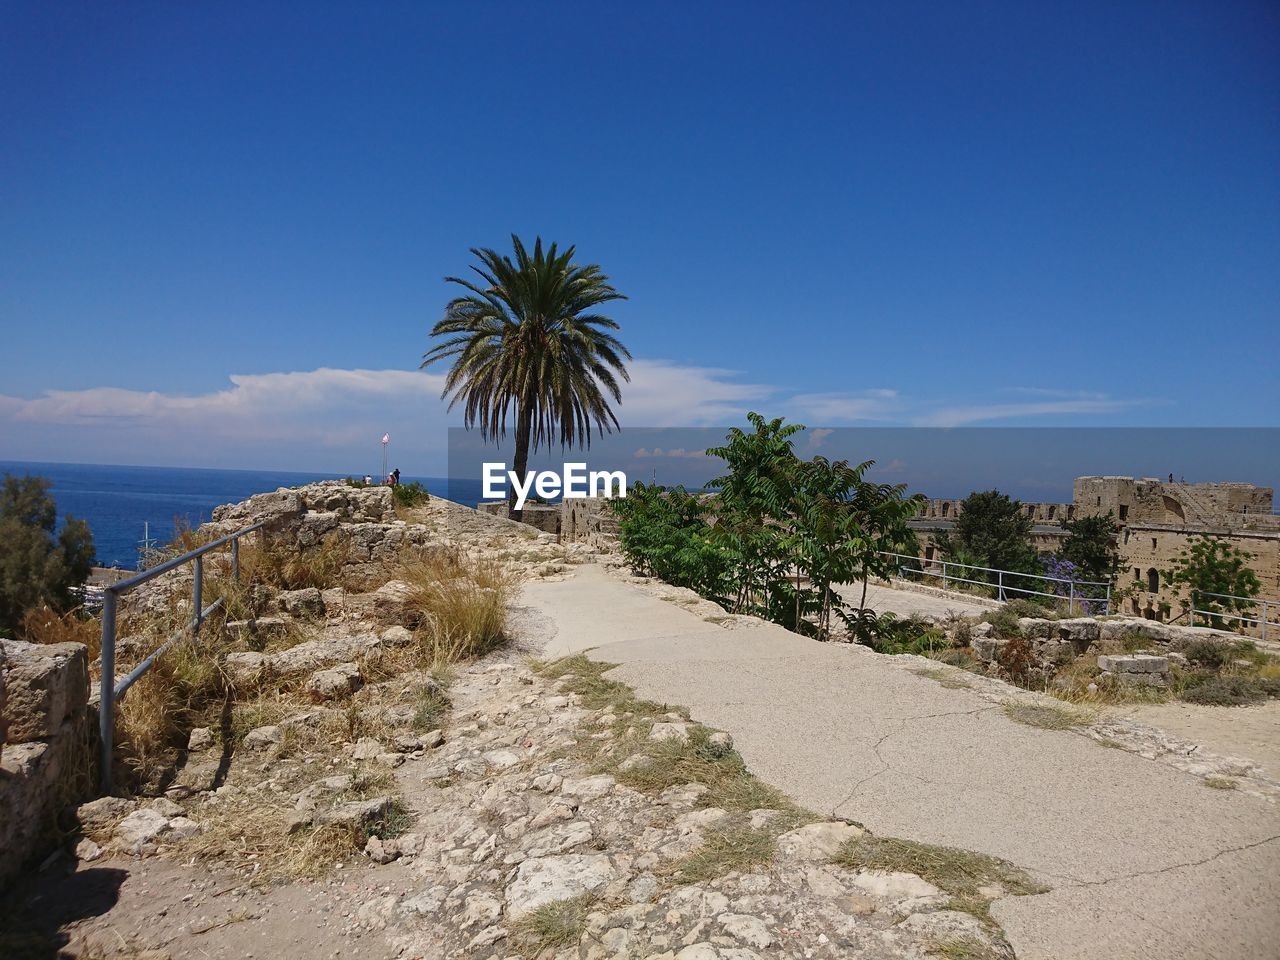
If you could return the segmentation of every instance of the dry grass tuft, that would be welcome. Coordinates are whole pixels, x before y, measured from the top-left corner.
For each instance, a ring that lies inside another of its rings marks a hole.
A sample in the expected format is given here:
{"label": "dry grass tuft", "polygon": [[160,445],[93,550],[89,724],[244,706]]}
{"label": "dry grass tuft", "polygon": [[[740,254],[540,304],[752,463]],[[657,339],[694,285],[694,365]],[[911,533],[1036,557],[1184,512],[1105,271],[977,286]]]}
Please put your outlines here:
{"label": "dry grass tuft", "polygon": [[293,543],[275,543],[261,532],[256,537],[243,539],[240,554],[242,581],[248,583],[265,583],[282,590],[293,590],[309,587],[324,588],[338,585],[348,554],[348,543],[344,536],[335,534],[326,537],[312,547],[302,548]]}
{"label": "dry grass tuft", "polygon": [[276,807],[264,806],[248,811],[238,806],[205,806],[199,813],[203,832],[183,842],[182,853],[202,860],[226,864],[250,875],[252,884],[263,885],[275,882],[322,876],[336,865],[358,854],[368,838],[363,830],[343,825],[327,825],[308,828],[290,834],[286,811]]}
{"label": "dry grass tuft", "polygon": [[507,605],[519,583],[519,578],[508,568],[493,560],[472,558],[459,549],[441,547],[418,552],[402,560],[394,574],[395,578],[409,583],[413,589],[409,602],[411,617],[417,624],[415,631],[420,665],[429,667],[461,662],[483,656],[504,642]]}
{"label": "dry grass tuft", "polygon": [[[229,680],[219,663],[219,652],[226,647],[216,629],[206,629],[198,638],[185,637],[163,653],[144,676],[134,684],[117,703],[117,759],[127,773],[126,781],[136,786],[151,786],[170,768],[192,727],[210,725],[230,694]],[[157,640],[148,649],[158,646]]]}
{"label": "dry grass tuft", "polygon": [[585,896],[549,903],[535,909],[520,919],[513,925],[511,942],[521,956],[531,960],[547,951],[570,946],[578,943],[586,929],[587,917],[592,905],[592,898]]}
{"label": "dry grass tuft", "polygon": [[1211,775],[1204,778],[1204,783],[1207,787],[1220,790],[1234,790],[1238,788],[1238,782],[1230,777]]}
{"label": "dry grass tuft", "polygon": [[87,616],[79,607],[61,615],[46,606],[28,611],[25,615],[19,636],[26,641],[37,644],[52,644],[71,642],[84,644],[88,649],[89,661],[96,660],[100,653],[101,633],[101,623],[98,618]]}
{"label": "dry grass tuft", "polygon": [[971,937],[964,937],[943,941],[934,945],[930,952],[947,960],[1002,960],[1006,955],[995,950],[987,943]]}
{"label": "dry grass tuft", "polygon": [[972,685],[965,679],[959,669],[951,670],[927,667],[914,669],[909,671],[918,676],[935,681],[945,688],[952,689],[972,689]]}
{"label": "dry grass tuft", "polygon": [[1063,730],[1081,726],[1086,726],[1093,722],[1094,716],[1089,712],[1046,704],[1022,702],[1006,703],[1003,711],[1010,720],[1027,725],[1050,730]]}
{"label": "dry grass tuft", "polygon": [[777,837],[784,829],[754,829],[739,824],[725,829],[708,832],[705,836],[705,843],[691,854],[671,866],[665,871],[667,878],[679,884],[699,883],[713,880],[735,871],[744,872],[769,863],[773,858]]}
{"label": "dry grass tuft", "polygon": [[952,899],[951,907],[987,919],[987,907],[996,896],[1046,893],[1047,888],[1031,879],[1024,871],[1004,860],[960,849],[926,844],[894,838],[877,837],[867,833],[846,843],[834,859],[837,864],[851,870],[866,869],[908,872],[916,875],[947,893]]}

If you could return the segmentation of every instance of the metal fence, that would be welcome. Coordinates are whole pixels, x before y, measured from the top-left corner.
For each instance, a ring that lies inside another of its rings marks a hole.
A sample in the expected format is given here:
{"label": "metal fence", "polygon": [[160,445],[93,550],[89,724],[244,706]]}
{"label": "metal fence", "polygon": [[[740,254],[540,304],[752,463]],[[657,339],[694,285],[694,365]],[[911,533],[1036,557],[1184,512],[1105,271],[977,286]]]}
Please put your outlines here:
{"label": "metal fence", "polygon": [[[1111,582],[1087,581],[995,569],[948,561],[926,561],[917,556],[883,552],[881,555],[899,560],[898,573],[910,572],[941,579],[942,589],[947,589],[950,584],[968,584],[994,591],[996,599],[1002,602],[1009,600],[1011,594],[1042,597],[1066,601],[1068,613],[1074,613],[1078,604],[1082,613],[1106,615],[1110,613]],[[1048,586],[1055,584],[1063,585],[1060,590],[1049,592],[1020,585],[1020,581],[1029,581]],[[995,574],[994,580],[989,577],[972,577],[974,573]]]}
{"label": "metal fence", "polygon": [[[241,537],[265,527],[269,521],[264,520],[182,554],[129,578],[103,588],[99,725],[100,734],[101,786],[103,794],[111,790],[114,735],[115,707],[126,691],[150,669],[161,655],[179,641],[189,636],[195,639],[204,620],[224,604],[221,596],[207,607],[203,607],[204,555],[231,544],[231,577],[238,584],[240,577],[239,550]],[[187,564],[194,563],[191,619],[119,681],[115,677],[115,653],[118,601],[121,596],[163,574]]]}
{"label": "metal fence", "polygon": [[[1276,602],[1196,590],[1191,590],[1189,617],[1189,624],[1194,627],[1197,613],[1206,619],[1205,626],[1213,626],[1213,618],[1225,621],[1235,621],[1245,628],[1251,627],[1259,629],[1261,640],[1266,641],[1268,637],[1268,628],[1280,628],[1280,621],[1270,620],[1268,614],[1269,608],[1273,609],[1277,606]],[[1197,598],[1208,597],[1261,607],[1257,617],[1251,617],[1243,614],[1197,607]]]}

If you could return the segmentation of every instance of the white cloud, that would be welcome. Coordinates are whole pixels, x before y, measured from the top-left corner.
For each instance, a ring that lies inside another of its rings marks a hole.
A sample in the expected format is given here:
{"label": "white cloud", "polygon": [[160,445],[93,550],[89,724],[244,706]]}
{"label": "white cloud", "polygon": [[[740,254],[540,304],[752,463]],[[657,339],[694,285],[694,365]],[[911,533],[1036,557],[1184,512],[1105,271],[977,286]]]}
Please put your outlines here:
{"label": "white cloud", "polygon": [[682,458],[705,459],[707,455],[705,450],[677,448],[666,449],[659,447],[655,447],[651,450],[642,447],[636,450],[632,455],[638,459],[657,458]]}
{"label": "white cloud", "polygon": [[779,392],[777,387],[764,384],[738,382],[734,371],[711,367],[685,366],[661,360],[638,359],[629,364],[631,383],[623,386],[623,401],[617,412],[622,426],[645,427],[701,426],[717,425],[742,420],[747,410],[772,402]]}
{"label": "white cloud", "polygon": [[[96,387],[80,390],[49,390],[34,399],[0,395],[0,448],[9,458],[239,467],[365,472],[381,457],[377,441],[385,430],[392,434],[392,454],[407,473],[443,472],[448,427],[461,425],[461,416],[448,413],[440,396],[444,375],[419,371],[322,368],[308,371],[232,375],[226,388],[193,394]],[[748,410],[810,424],[810,450],[818,450],[826,436],[820,428],[868,421],[953,427],[974,422],[1055,416],[1112,414],[1147,403],[1092,394],[1035,396],[1028,401],[927,408],[907,403],[896,390],[881,388],[856,392],[794,393],[776,385],[740,380],[733,370],[639,358],[630,364],[632,376],[617,412],[624,427],[691,427],[742,424]],[[647,451],[648,456],[703,457],[702,450],[683,448]]]}
{"label": "white cloud", "polygon": [[886,420],[902,414],[897,391],[885,389],[877,389],[855,393],[811,393],[794,395],[786,401],[787,409],[794,411],[794,416],[802,420],[810,420],[828,425],[870,420]]}
{"label": "white cloud", "polygon": [[954,427],[981,422],[1056,415],[1112,414],[1142,406],[1149,405],[1152,401],[1137,399],[1119,399],[1096,395],[1087,395],[1069,399],[1021,403],[997,403],[981,405],[945,407],[918,416],[914,423],[921,426]]}

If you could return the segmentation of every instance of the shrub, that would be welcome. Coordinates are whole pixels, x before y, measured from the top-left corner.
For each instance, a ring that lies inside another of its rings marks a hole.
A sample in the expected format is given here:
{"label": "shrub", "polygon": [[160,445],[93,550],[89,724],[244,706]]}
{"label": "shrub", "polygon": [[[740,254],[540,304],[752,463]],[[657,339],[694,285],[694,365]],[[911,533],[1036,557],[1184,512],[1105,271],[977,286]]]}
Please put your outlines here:
{"label": "shrub", "polygon": [[408,483],[399,483],[392,488],[394,502],[397,507],[413,508],[429,502],[430,498],[429,492],[425,486],[416,480]]}
{"label": "shrub", "polygon": [[1227,646],[1216,641],[1204,639],[1198,639],[1190,642],[1183,648],[1182,653],[1190,662],[1210,670],[1219,670],[1227,663],[1230,651]]}
{"label": "shrub", "polygon": [[996,654],[996,661],[1002,672],[1016,683],[1025,683],[1039,666],[1030,641],[1020,636],[1014,636],[1000,647]]}
{"label": "shrub", "polygon": [[884,613],[877,618],[875,626],[866,640],[858,639],[879,653],[929,655],[938,650],[950,648],[951,642],[940,629],[922,617],[915,615],[900,619],[891,613]]}
{"label": "shrub", "polygon": [[1024,617],[1046,619],[1059,619],[1057,611],[1049,605],[1047,598],[1043,602],[1026,598],[1015,598],[1005,603],[1004,608],[1016,617]]}
{"label": "shrub", "polygon": [[1020,616],[1012,609],[1010,604],[1006,604],[986,617],[987,622],[990,623],[997,636],[1010,638],[1019,637],[1023,634],[1018,621]]}
{"label": "shrub", "polygon": [[1219,675],[1205,677],[1199,682],[1194,682],[1180,693],[1180,697],[1183,701],[1204,705],[1235,706],[1259,703],[1270,697],[1280,697],[1280,681],[1270,678],[1251,676]]}
{"label": "shrub", "polygon": [[728,590],[729,557],[726,552],[711,542],[709,528],[704,518],[706,508],[701,498],[679,487],[669,490],[660,486],[637,483],[627,497],[612,501],[612,507],[619,520],[619,542],[623,554],[638,574],[657,577],[676,586],[686,587],[712,598],[722,597]]}

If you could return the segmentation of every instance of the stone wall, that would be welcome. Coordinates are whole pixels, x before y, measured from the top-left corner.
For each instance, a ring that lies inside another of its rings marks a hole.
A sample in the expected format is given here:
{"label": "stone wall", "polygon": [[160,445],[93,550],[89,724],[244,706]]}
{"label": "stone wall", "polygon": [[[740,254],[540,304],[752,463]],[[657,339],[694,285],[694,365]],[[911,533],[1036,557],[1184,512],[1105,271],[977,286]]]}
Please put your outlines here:
{"label": "stone wall", "polygon": [[609,498],[595,497],[564,501],[560,534],[562,543],[584,543],[596,549],[613,549],[617,547],[618,533],[618,520],[609,506]]}
{"label": "stone wall", "polygon": [[[1151,650],[1166,654],[1179,651],[1194,641],[1206,640],[1226,644],[1238,641],[1239,637],[1233,633],[1205,628],[1196,628],[1155,622],[1144,618],[1119,617],[1102,620],[1084,617],[1055,620],[1025,617],[1018,620],[1021,635],[1030,643],[1032,653],[1042,669],[1051,672],[1079,657],[1100,654],[1100,645],[1128,636],[1138,636],[1149,642]],[[971,628],[973,650],[979,661],[989,665],[998,661],[1001,650],[1009,641],[995,636],[989,624],[983,623]],[[1152,670],[1134,669],[1126,672],[1147,674]]]}
{"label": "stone wall", "polygon": [[[557,504],[529,504],[523,509],[523,522],[544,532],[557,535],[562,543],[583,543],[597,549],[611,549],[616,547],[618,526],[616,518],[608,507],[609,497],[584,497],[564,500]],[[487,515],[505,517],[507,512],[506,501],[480,503],[476,510]]]}
{"label": "stone wall", "polygon": [[87,650],[83,644],[69,643],[43,645],[0,639],[0,889],[26,865],[48,852],[57,813],[70,804],[86,798],[94,786],[92,720],[88,706],[89,686]]}
{"label": "stone wall", "polygon": [[[1108,477],[1077,477],[1073,484],[1073,503],[1026,503],[1022,510],[1034,521],[1030,541],[1038,551],[1054,553],[1066,535],[1062,521],[1110,513],[1121,526],[1119,549],[1123,567],[1116,584],[1128,594],[1117,601],[1112,611],[1162,621],[1185,618],[1189,593],[1184,589],[1171,589],[1166,572],[1196,536],[1213,536],[1251,554],[1250,564],[1261,580],[1260,600],[1276,601],[1276,609],[1268,611],[1269,620],[1280,619],[1280,518],[1273,514],[1273,490],[1246,483],[1181,483],[1152,478]],[[935,541],[938,534],[950,528],[962,508],[960,499],[930,499],[917,519],[910,522],[919,539],[921,559],[932,561],[941,558]],[[1257,628],[1241,629],[1257,636]]]}
{"label": "stone wall", "polygon": [[[526,504],[522,511],[522,522],[546,533],[557,535],[561,532],[563,504]],[[477,507],[477,511],[491,516],[506,517],[508,512],[508,505],[505,501],[482,502]]]}
{"label": "stone wall", "polygon": [[266,544],[282,549],[306,551],[334,544],[345,552],[342,576],[355,581],[378,573],[380,563],[393,559],[406,547],[422,546],[431,540],[431,533],[425,525],[407,523],[396,515],[391,488],[383,486],[355,487],[343,481],[324,481],[296,488],[285,488],[251,497],[244,501],[215,508],[212,523],[203,526],[200,531],[221,535],[265,519],[271,523],[261,534]]}

